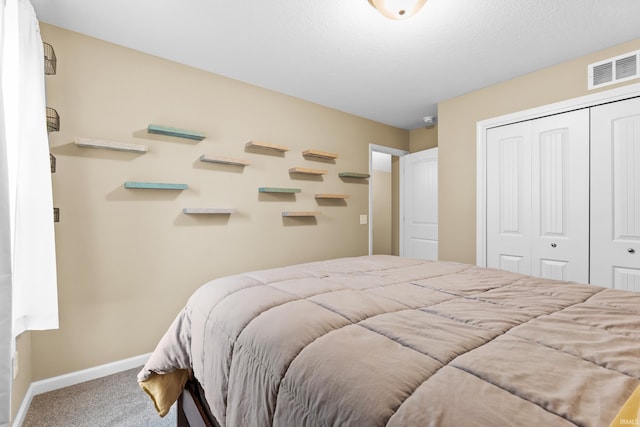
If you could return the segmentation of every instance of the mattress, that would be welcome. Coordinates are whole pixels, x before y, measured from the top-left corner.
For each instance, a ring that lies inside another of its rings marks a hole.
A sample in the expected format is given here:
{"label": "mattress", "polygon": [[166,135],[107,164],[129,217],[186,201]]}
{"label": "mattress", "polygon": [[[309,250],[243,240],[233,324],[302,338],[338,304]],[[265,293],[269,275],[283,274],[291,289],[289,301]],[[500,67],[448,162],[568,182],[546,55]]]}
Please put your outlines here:
{"label": "mattress", "polygon": [[[189,371],[201,384],[211,411],[222,426],[488,426],[509,425],[584,426],[602,427],[612,424],[640,386],[640,294],[581,284],[543,279],[458,263],[419,260],[390,256],[364,256],[309,263],[246,273],[214,280],[197,289],[165,334],[137,377],[143,387],[155,378],[174,372]],[[168,405],[177,398],[168,390]]]}

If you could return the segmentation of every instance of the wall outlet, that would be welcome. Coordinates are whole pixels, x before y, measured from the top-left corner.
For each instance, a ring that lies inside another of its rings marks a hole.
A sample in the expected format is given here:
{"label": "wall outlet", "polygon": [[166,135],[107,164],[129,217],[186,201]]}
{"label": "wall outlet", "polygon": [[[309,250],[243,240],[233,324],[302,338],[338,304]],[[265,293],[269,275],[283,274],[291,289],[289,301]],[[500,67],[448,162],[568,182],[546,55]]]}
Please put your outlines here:
{"label": "wall outlet", "polygon": [[359,223],[362,225],[366,225],[368,222],[368,216],[365,214],[361,214],[359,218]]}
{"label": "wall outlet", "polygon": [[16,351],[13,357],[13,379],[15,380],[17,378],[19,365],[19,353]]}

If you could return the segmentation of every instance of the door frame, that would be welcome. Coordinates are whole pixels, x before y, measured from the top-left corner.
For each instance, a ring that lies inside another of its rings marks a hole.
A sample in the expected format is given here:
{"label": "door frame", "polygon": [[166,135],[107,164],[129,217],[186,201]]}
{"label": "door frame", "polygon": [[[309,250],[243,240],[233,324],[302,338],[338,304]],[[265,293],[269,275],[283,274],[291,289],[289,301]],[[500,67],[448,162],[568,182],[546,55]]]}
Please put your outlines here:
{"label": "door frame", "polygon": [[476,265],[486,267],[486,217],[487,213],[486,200],[486,133],[489,128],[501,126],[557,114],[607,103],[640,96],[640,83],[634,84],[583,96],[509,114],[480,121],[476,123],[476,165],[477,169],[476,182]]}
{"label": "door frame", "polygon": [[[378,152],[400,157],[410,153],[408,151],[370,143],[369,146],[369,176],[372,177],[373,173],[373,152]],[[373,180],[369,178],[368,191],[368,254],[373,255],[373,219],[374,215],[373,208]],[[400,175],[399,192],[400,190],[400,218],[403,218],[402,201],[403,180]],[[400,220],[400,228],[399,232],[402,233],[403,226]],[[402,234],[400,234],[400,239],[402,239]],[[402,171],[400,173],[402,176]]]}

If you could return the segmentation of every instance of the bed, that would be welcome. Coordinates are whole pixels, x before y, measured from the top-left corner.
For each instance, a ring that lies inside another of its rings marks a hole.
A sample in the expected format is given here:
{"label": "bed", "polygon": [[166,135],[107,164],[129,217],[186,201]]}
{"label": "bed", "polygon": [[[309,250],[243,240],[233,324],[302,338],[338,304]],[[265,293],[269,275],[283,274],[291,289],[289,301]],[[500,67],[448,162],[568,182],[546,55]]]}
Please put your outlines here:
{"label": "bed", "polygon": [[[636,293],[538,278],[458,263],[421,260],[379,255],[336,259],[258,271],[213,280],[197,289],[173,322],[138,375],[138,382],[153,400],[161,416],[177,400],[184,425],[256,426],[508,426],[512,425],[581,426],[638,425],[640,401],[640,294]],[[192,409],[203,416],[203,423],[189,421]]]}

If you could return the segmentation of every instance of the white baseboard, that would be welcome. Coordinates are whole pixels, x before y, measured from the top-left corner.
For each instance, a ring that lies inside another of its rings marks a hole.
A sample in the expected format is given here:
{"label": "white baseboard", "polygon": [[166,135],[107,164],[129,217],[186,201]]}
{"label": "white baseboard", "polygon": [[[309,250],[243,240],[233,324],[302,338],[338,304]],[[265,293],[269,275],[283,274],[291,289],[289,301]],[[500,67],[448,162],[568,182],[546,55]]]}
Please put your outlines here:
{"label": "white baseboard", "polygon": [[13,422],[12,427],[21,427],[29,407],[34,396],[51,391],[77,384],[110,375],[144,365],[150,356],[150,353],[114,362],[46,379],[38,381],[32,382],[29,387]]}

